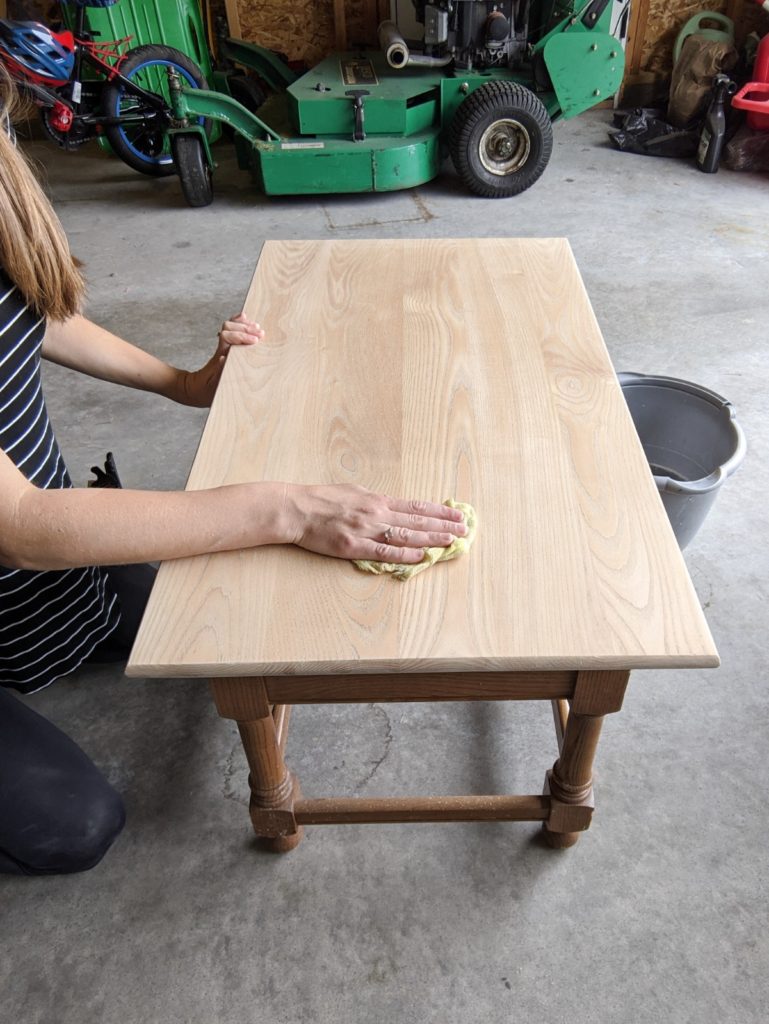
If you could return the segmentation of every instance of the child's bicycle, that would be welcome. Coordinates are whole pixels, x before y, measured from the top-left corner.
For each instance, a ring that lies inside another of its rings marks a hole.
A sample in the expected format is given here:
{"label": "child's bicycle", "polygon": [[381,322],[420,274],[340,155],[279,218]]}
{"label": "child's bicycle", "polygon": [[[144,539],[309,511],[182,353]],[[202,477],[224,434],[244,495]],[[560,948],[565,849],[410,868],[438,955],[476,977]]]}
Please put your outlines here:
{"label": "child's bicycle", "polygon": [[64,149],[73,149],[100,135],[106,136],[115,154],[133,169],[156,177],[176,173],[166,131],[173,116],[169,100],[167,70],[173,68],[189,88],[208,88],[202,72],[185,54],[171,47],[153,44],[126,49],[131,37],[98,43],[85,27],[85,8],[110,6],[119,0],[62,0],[77,6],[73,31],[53,31],[38,22],[0,20],[0,62],[4,63],[21,93],[31,99],[39,109],[45,132]]}

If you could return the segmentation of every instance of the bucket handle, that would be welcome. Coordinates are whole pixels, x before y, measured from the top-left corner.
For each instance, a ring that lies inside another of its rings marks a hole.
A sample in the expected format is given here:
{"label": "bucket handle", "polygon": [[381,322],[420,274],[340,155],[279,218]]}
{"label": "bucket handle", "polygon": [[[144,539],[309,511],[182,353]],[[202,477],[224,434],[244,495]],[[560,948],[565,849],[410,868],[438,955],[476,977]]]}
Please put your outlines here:
{"label": "bucket handle", "polygon": [[654,479],[661,491],[678,494],[703,494],[719,488],[729,474],[722,465],[708,476],[695,481],[681,481],[668,477],[654,475]]}
{"label": "bucket handle", "polygon": [[747,446],[745,435],[736,418],[736,412],[731,402],[715,392],[698,384],[671,377],[647,375],[633,372],[619,372],[617,377],[621,387],[636,382],[656,382],[673,386],[682,386],[682,390],[708,401],[728,414],[735,439],[735,450],[730,458],[706,477],[693,481],[681,481],[663,476],[654,476],[655,481],[660,489],[668,493],[691,494],[702,494],[716,489],[730,476],[735,472],[745,457]]}

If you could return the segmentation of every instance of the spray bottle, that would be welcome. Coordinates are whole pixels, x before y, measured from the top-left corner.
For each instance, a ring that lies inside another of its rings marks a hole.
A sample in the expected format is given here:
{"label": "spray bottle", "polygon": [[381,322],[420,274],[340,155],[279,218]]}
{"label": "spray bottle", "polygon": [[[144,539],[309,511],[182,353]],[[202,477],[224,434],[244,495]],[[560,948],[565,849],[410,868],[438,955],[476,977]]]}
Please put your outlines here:
{"label": "spray bottle", "polygon": [[713,173],[717,172],[726,134],[726,117],[725,106],[726,98],[735,92],[736,85],[727,75],[719,74],[715,76],[711,98],[700,137],[696,160],[698,168],[705,173]]}

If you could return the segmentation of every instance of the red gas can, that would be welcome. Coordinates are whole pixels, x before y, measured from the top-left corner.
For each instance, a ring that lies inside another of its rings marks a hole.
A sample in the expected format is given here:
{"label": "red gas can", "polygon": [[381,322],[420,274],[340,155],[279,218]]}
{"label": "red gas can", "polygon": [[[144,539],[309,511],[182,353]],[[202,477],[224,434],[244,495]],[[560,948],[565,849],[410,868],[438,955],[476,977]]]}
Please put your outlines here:
{"label": "red gas can", "polygon": [[747,125],[754,130],[769,131],[769,33],[761,39],[757,51],[752,76],[753,80],[742,87],[732,100],[732,106],[747,111]]}

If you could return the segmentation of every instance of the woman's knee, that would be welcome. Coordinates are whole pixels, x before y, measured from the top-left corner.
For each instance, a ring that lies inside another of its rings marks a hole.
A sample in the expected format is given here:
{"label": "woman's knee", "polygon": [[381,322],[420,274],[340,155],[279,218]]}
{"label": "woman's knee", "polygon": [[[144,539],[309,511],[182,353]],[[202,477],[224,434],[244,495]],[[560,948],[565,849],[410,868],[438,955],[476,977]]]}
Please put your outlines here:
{"label": "woman's knee", "polygon": [[60,832],[48,849],[38,850],[34,865],[36,872],[54,873],[73,873],[88,870],[100,862],[124,827],[125,821],[125,810],[122,798],[104,779],[101,785],[92,788],[85,798],[80,800],[77,815],[62,823]]}
{"label": "woman's knee", "polygon": [[19,874],[55,874],[74,873],[88,870],[100,862],[123,828],[125,821],[125,811],[122,797],[103,779],[91,781],[86,793],[80,785],[78,793],[62,792],[57,810],[48,801],[46,808],[39,808],[34,827],[28,827],[5,843],[5,853],[19,868]]}
{"label": "woman's knee", "polygon": [[0,862],[0,871],[30,874],[70,873],[89,869],[99,862],[122,829],[125,821],[123,800],[90,759],[72,740],[41,716],[6,692],[0,691]]}

